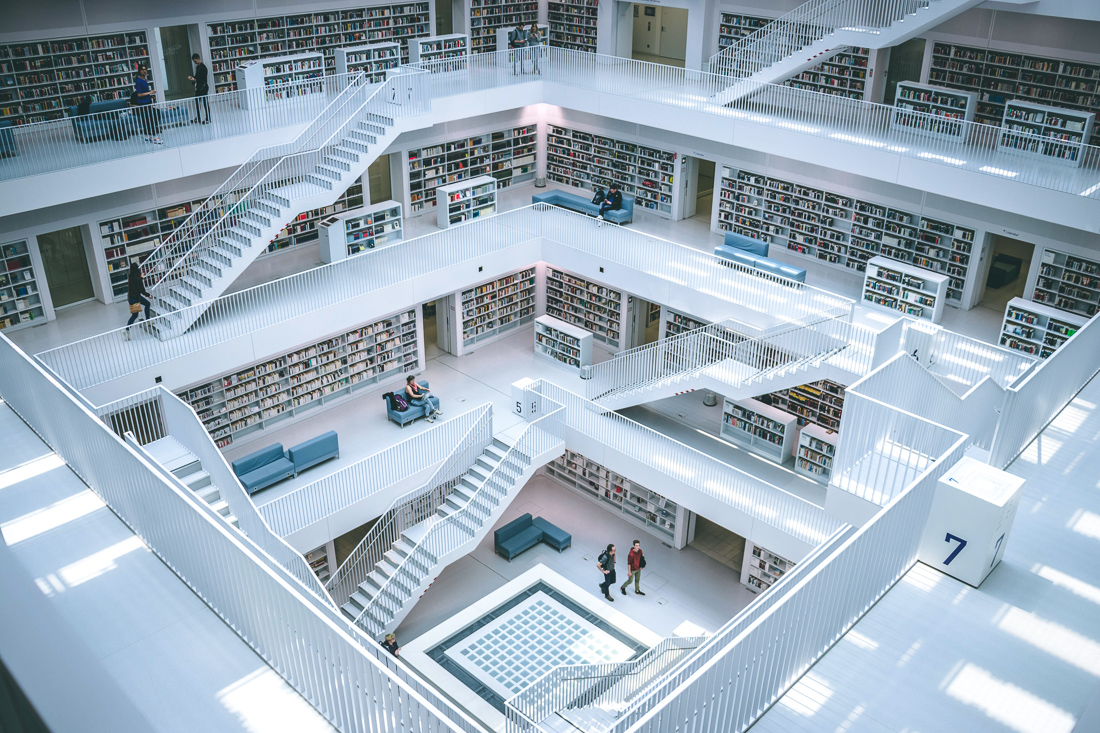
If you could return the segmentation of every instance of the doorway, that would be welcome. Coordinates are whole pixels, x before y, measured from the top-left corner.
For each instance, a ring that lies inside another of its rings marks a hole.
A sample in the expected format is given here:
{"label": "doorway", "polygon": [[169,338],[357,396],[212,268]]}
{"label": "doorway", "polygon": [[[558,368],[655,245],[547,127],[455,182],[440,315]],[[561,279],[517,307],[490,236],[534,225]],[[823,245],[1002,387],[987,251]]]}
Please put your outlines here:
{"label": "doorway", "polygon": [[[459,0],[435,0],[435,13],[436,17],[435,28],[435,35],[446,35],[454,32],[454,27],[453,20],[455,13],[454,3]],[[458,14],[461,16],[464,11],[464,7],[459,3]],[[470,32],[467,28],[465,32]]]}
{"label": "doorway", "polygon": [[[452,320],[457,317],[455,305],[455,295],[451,294],[424,306],[424,312],[425,344],[429,359],[444,353],[455,355],[458,345],[454,342],[457,338],[456,328],[452,327]],[[431,354],[429,344],[434,344],[436,348],[435,353]],[[431,322],[429,325],[429,311],[431,315]]]}
{"label": "doorway", "polygon": [[163,74],[161,78],[161,91],[166,101],[170,101],[192,97],[194,93],[194,86],[188,77],[194,74],[191,59],[192,50],[188,25],[161,27],[156,29],[160,49]]}
{"label": "doorway", "polygon": [[884,101],[885,105],[893,105],[895,101],[896,87],[899,82],[908,81],[919,82],[923,65],[926,42],[924,38],[915,38],[890,48],[885,86]]}
{"label": "doorway", "polygon": [[89,259],[87,254],[81,227],[73,227],[45,234],[38,235],[37,239],[50,296],[55,309],[92,299],[95,295],[88,264]]}
{"label": "doorway", "polygon": [[690,546],[740,573],[742,568],[746,543],[746,539],[732,532],[700,515],[696,515],[694,536],[691,542]]}
{"label": "doorway", "polygon": [[368,167],[368,185],[371,205],[390,200],[392,199],[392,191],[389,155],[381,155]]}
{"label": "doorway", "polygon": [[990,233],[990,263],[981,305],[999,312],[1003,312],[1009,300],[1015,297],[1023,297],[1031,263],[1035,248],[1033,243]]}
{"label": "doorway", "polygon": [[697,168],[696,200],[695,213],[693,219],[706,222],[709,226],[711,219],[715,178],[715,162],[704,159],[698,159]]}
{"label": "doorway", "polygon": [[680,67],[684,67],[687,47],[688,9],[672,8],[634,3],[633,8],[633,26],[632,59]]}
{"label": "doorway", "polygon": [[636,296],[629,296],[633,302],[629,310],[631,320],[628,332],[628,342],[624,345],[627,349],[642,346],[659,340],[661,304],[650,302]]}

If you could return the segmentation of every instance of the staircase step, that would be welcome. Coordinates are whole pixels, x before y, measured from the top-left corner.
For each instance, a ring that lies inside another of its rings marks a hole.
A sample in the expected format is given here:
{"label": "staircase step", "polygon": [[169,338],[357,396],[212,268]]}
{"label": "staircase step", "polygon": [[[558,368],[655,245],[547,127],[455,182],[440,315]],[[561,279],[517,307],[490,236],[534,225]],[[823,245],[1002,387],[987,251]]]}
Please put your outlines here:
{"label": "staircase step", "polygon": [[350,172],[351,167],[346,159],[332,155],[326,155],[322,161],[324,165],[330,168],[341,171]]}
{"label": "staircase step", "polygon": [[360,589],[353,593],[349,599],[349,605],[357,607],[359,611],[366,608],[373,596],[373,591],[360,586]]}
{"label": "staircase step", "polygon": [[201,463],[196,462],[194,471],[186,474],[182,474],[174,472],[181,482],[193,491],[197,492],[198,490],[210,485],[211,480],[209,473],[201,469]]}
{"label": "staircase step", "polygon": [[210,506],[215,512],[224,517],[228,517],[231,513],[228,503],[224,498],[220,498],[216,501],[210,503]]}
{"label": "staircase step", "polygon": [[356,163],[360,160],[360,154],[354,150],[347,148],[342,145],[338,145],[330,149],[333,156]]}
{"label": "staircase step", "polygon": [[324,178],[338,181],[342,179],[344,171],[336,168],[321,164],[320,164],[315,167],[315,172]]}
{"label": "staircase step", "polygon": [[211,483],[198,489],[195,489],[194,492],[198,498],[207,503],[212,503],[220,499],[220,489]]}
{"label": "staircase step", "polygon": [[319,187],[331,190],[333,188],[332,183],[329,179],[314,173],[306,175],[307,182],[308,181]]}
{"label": "staircase step", "polygon": [[168,286],[168,293],[173,296],[174,301],[182,303],[186,306],[190,306],[194,302],[198,300],[198,296],[188,291],[181,284],[174,283]]}
{"label": "staircase step", "polygon": [[233,526],[238,529],[240,529],[239,522],[238,518],[235,515],[229,514],[225,516],[226,521]]}
{"label": "staircase step", "polygon": [[204,275],[211,280],[211,286],[215,279],[221,278],[222,273],[222,269],[215,263],[211,260],[206,258],[204,253],[195,263],[195,272]]}
{"label": "staircase step", "polygon": [[347,140],[352,141],[357,141],[361,143],[372,144],[377,143],[377,137],[371,133],[361,130],[350,130],[348,133]]}
{"label": "staircase step", "polygon": [[282,217],[283,208],[261,198],[261,199],[253,202],[252,209],[269,215],[273,220]]}

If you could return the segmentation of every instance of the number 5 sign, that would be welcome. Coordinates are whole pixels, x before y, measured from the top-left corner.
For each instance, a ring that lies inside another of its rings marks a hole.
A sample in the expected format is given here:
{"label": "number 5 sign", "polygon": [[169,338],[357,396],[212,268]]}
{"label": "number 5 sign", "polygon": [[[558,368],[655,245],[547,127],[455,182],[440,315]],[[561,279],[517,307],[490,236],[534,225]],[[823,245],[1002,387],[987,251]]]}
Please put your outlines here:
{"label": "number 5 sign", "polygon": [[919,560],[976,588],[994,568],[1003,555],[1022,492],[1024,480],[970,458],[963,458],[939,480],[920,550]]}

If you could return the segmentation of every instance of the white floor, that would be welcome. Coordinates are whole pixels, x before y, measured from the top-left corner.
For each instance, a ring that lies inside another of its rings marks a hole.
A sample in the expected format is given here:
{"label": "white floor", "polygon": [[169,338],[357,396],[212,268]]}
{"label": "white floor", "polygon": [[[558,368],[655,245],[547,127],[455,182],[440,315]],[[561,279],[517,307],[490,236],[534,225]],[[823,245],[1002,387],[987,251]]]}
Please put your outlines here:
{"label": "white floor", "polygon": [[4,540],[65,621],[158,732],[287,730],[333,731],[317,711],[258,656],[63,464],[7,486],[4,473],[12,468],[53,454],[7,405],[0,403],[0,432],[4,437],[4,450],[0,455],[0,529]]}
{"label": "white floor", "polygon": [[1100,515],[1100,450],[1100,380],[1093,380],[1008,470],[1028,480],[1003,560],[977,590],[920,563],[916,566],[753,727],[753,731],[782,733],[797,731],[893,732],[970,731],[977,733],[1069,733],[1097,690],[1100,667]]}
{"label": "white floor", "polygon": [[[690,546],[676,551],[631,523],[541,474],[529,481],[495,526],[501,526],[526,513],[543,517],[573,535],[573,546],[560,553],[541,542],[509,562],[494,552],[493,532],[488,533],[474,552],[445,568],[397,630],[398,640],[415,638],[541,562],[660,636],[672,636],[685,622],[712,634],[757,596],[740,584],[740,573]],[[635,538],[641,540],[647,561],[641,584],[645,596],[634,595],[632,583],[625,596],[617,589],[625,580],[626,552]],[[611,602],[603,600],[598,587],[603,576],[595,569],[597,558],[609,542],[616,544],[618,578]]]}

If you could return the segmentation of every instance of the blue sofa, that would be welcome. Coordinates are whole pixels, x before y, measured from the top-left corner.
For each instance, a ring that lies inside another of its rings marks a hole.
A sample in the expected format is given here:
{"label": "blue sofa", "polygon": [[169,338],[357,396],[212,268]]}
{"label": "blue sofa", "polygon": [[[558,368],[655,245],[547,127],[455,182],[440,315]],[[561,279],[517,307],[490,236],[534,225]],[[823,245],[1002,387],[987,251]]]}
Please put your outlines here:
{"label": "blue sofa", "polygon": [[291,448],[287,451],[287,455],[294,466],[295,475],[306,469],[331,458],[339,458],[338,434],[334,431],[330,431],[310,439]]}
{"label": "blue sofa", "polygon": [[338,434],[334,431],[330,431],[321,435],[303,442],[284,452],[282,445],[277,443],[262,449],[237,460],[231,464],[233,470],[247,491],[251,494],[286,478],[298,475],[301,471],[331,458],[339,458]]}
{"label": "blue sofa", "polygon": [[[553,190],[532,195],[532,203],[543,203],[553,205],[594,216],[599,214],[600,206],[592,203],[590,199],[558,190]],[[621,209],[608,211],[604,219],[620,224],[632,223],[635,199],[623,193],[623,205]]]}
{"label": "blue sofa", "polygon": [[133,112],[128,109],[128,99],[120,99],[92,103],[89,108],[89,115],[77,115],[78,107],[72,106],[67,110],[76,139],[86,143],[107,138],[123,140],[139,131],[140,124]]}
{"label": "blue sofa", "polygon": [[[402,411],[395,410],[394,396],[395,392],[388,392],[381,395],[386,403],[387,414],[389,419],[403,427],[419,418],[427,416],[430,408],[427,400],[420,400],[409,404],[408,410]],[[425,389],[429,389],[429,383],[426,381],[419,381],[418,384]]]}
{"label": "blue sofa", "polygon": [[558,527],[541,518],[532,518],[531,514],[527,513],[498,529],[494,533],[495,551],[510,561],[523,552],[542,541],[561,552],[571,545],[571,535]]}
{"label": "blue sofa", "polygon": [[18,155],[18,151],[13,132],[13,122],[10,120],[0,121],[0,157],[12,157]]}
{"label": "blue sofa", "polygon": [[231,464],[233,470],[246,490],[250,494],[295,474],[294,463],[285,455],[283,447],[279,442],[237,460]]}
{"label": "blue sofa", "polygon": [[723,244],[715,248],[715,255],[722,259],[799,282],[805,282],[806,270],[802,268],[780,262],[768,257],[768,243],[743,235],[732,232],[726,232]]}

